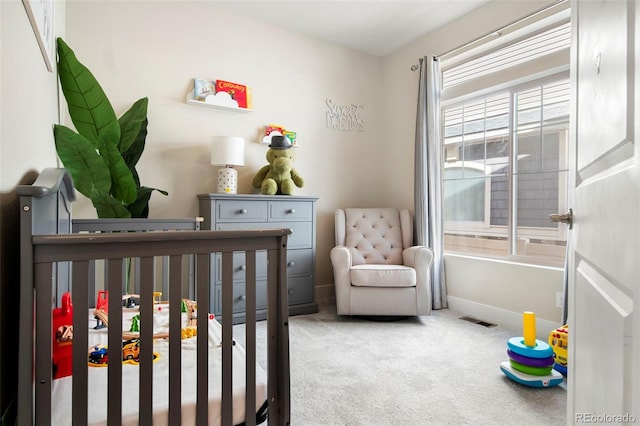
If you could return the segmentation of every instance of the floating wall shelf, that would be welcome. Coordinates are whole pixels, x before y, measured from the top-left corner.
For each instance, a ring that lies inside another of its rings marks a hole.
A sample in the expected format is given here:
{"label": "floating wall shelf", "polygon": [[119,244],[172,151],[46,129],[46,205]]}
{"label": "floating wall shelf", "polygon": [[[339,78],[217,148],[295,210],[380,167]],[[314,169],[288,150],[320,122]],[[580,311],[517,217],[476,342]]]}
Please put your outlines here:
{"label": "floating wall shelf", "polygon": [[231,111],[246,112],[251,112],[253,109],[243,108],[228,105],[224,105],[213,103],[209,103],[202,101],[195,100],[193,92],[189,92],[186,97],[186,102],[187,104],[199,106],[214,109]]}

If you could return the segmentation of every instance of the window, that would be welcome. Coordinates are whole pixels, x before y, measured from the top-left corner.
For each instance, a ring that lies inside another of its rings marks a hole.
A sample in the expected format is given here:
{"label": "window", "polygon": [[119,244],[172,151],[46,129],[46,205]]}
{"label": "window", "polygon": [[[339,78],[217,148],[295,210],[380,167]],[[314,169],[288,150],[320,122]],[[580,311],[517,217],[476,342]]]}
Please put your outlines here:
{"label": "window", "polygon": [[561,264],[564,260],[566,236],[560,227],[549,220],[549,214],[565,211],[567,204],[567,152],[569,117],[569,80],[564,79],[536,85],[525,89],[506,91],[444,109],[444,135],[445,159],[444,178],[445,250],[469,253],[502,256],[524,256],[546,261],[552,264]]}
{"label": "window", "polygon": [[[519,37],[517,43],[502,46],[483,55],[473,54],[466,62],[453,57],[448,68],[443,61],[443,128],[444,163],[443,184],[445,232],[444,246],[446,251],[515,259],[530,262],[558,266],[563,265],[566,248],[566,226],[551,222],[548,215],[567,211],[568,160],[567,156],[570,100],[568,72],[568,51],[570,43],[570,25],[563,16],[554,24],[548,24],[528,37]],[[528,75],[522,73],[527,67],[521,52],[536,46],[535,66],[529,65],[534,74]],[[491,68],[486,64],[499,58],[502,62]]]}

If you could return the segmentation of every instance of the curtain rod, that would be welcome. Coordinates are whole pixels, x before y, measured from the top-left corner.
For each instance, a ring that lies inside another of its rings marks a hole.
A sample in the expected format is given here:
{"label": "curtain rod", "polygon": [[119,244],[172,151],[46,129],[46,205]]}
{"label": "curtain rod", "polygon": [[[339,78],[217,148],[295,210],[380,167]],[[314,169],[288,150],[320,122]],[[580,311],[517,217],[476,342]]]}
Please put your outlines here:
{"label": "curtain rod", "polygon": [[[497,29],[493,30],[470,41],[444,52],[439,55],[436,55],[436,59],[442,57],[463,49],[480,41],[490,37],[498,37],[502,35],[502,32],[509,28],[557,6],[568,1],[569,0],[559,0],[520,18]],[[416,71],[420,67],[418,63],[411,66],[411,71]]]}

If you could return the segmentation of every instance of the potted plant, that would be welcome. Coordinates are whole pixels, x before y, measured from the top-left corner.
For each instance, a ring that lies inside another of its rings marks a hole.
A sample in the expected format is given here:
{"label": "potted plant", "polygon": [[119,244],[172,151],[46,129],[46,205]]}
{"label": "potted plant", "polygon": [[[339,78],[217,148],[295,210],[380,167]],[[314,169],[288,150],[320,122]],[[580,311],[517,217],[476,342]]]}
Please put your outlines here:
{"label": "potted plant", "polygon": [[67,103],[69,114],[77,132],[63,125],[54,125],[54,135],[56,150],[64,166],[71,174],[76,190],[91,200],[99,218],[147,218],[149,211],[148,205],[153,190],[168,196],[167,191],[141,186],[139,177],[135,167],[144,149],[148,125],[147,114],[148,98],[139,99],[118,119],[111,103],[93,74],[77,59],[74,52],[60,37],[57,43],[58,62],[57,70],[63,93]]}

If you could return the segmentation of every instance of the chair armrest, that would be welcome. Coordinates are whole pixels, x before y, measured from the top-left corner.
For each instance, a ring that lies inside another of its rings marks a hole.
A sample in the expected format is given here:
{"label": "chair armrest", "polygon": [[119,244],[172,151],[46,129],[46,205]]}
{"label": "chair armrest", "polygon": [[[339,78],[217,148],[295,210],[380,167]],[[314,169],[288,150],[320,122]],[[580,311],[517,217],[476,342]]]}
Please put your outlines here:
{"label": "chair armrest", "polygon": [[346,246],[337,246],[331,249],[330,256],[331,262],[333,267],[336,298],[336,303],[337,313],[341,315],[350,315],[350,289],[351,285],[350,278],[350,270],[352,266],[352,259],[351,252]]}
{"label": "chair armrest", "polygon": [[403,250],[403,262],[405,266],[409,266],[414,268],[416,272],[416,284],[418,311],[422,315],[430,315],[432,304],[432,297],[431,280],[433,260],[433,250],[426,246],[414,246]]}
{"label": "chair armrest", "polygon": [[414,246],[404,249],[402,254],[403,258],[403,265],[418,268],[422,267],[430,269],[433,262],[433,253],[432,249],[426,246]]}

